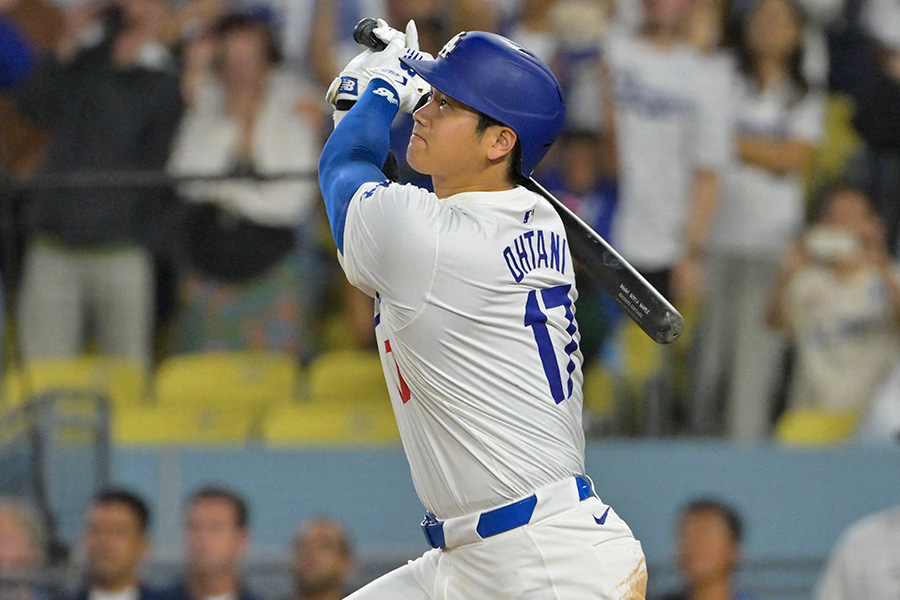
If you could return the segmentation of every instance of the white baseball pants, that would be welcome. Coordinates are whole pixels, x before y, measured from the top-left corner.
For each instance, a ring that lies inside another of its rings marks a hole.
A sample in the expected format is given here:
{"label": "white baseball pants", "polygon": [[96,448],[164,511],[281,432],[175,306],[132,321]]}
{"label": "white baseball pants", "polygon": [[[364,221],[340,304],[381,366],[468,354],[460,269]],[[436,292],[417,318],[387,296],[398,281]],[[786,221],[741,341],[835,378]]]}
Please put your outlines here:
{"label": "white baseball pants", "polygon": [[[445,523],[445,532],[450,548],[431,550],[419,558],[387,574],[349,596],[349,600],[644,600],[647,576],[642,547],[623,520],[596,496],[579,502],[576,495],[574,479],[537,491],[538,501],[531,523],[482,540],[474,531],[478,515],[450,531]],[[466,540],[467,536],[473,540],[454,547],[450,539]]]}

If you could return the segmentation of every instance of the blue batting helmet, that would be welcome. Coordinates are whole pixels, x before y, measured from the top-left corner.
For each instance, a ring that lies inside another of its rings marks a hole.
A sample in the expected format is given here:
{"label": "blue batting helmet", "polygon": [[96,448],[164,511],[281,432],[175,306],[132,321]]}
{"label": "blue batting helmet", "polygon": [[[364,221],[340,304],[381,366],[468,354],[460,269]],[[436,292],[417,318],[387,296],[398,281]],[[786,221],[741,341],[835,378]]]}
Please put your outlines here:
{"label": "blue batting helmet", "polygon": [[530,51],[501,36],[485,32],[462,32],[448,42],[435,60],[400,59],[436,89],[511,128],[517,135],[522,151],[521,173],[528,176],[546,153],[563,127],[565,113],[563,97],[559,83],[547,65]]}

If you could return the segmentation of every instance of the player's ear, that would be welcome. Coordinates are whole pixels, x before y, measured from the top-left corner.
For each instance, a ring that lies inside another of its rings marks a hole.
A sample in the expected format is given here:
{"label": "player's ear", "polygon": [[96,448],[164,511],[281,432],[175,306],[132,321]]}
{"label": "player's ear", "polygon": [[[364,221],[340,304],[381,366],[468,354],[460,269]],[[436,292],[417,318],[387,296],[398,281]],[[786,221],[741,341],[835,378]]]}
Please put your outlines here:
{"label": "player's ear", "polygon": [[512,152],[516,144],[517,136],[513,130],[504,126],[496,126],[496,132],[493,136],[493,142],[488,152],[487,158],[492,161],[498,160],[503,158]]}

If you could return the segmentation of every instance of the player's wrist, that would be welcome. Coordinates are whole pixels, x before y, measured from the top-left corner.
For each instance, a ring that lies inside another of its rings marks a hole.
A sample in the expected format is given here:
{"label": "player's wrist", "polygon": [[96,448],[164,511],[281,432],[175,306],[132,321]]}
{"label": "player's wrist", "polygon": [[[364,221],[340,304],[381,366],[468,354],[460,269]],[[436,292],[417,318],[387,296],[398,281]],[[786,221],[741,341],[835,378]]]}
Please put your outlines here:
{"label": "player's wrist", "polygon": [[[426,91],[430,92],[430,87],[423,81],[416,77],[409,77],[393,69],[385,68],[381,68],[370,71],[372,84],[376,82],[384,88],[393,91],[399,109],[407,113],[411,114]],[[389,99],[387,92],[383,91],[375,91],[379,94]]]}

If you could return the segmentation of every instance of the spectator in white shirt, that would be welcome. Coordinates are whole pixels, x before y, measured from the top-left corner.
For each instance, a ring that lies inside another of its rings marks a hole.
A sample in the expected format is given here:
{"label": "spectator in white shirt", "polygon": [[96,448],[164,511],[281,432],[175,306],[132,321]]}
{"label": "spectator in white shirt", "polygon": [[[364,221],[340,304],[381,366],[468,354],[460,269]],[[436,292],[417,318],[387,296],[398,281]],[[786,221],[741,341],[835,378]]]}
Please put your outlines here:
{"label": "spectator in white shirt", "polygon": [[707,59],[684,41],[685,26],[694,0],[643,0],[644,21],[637,35],[620,31],[610,32],[605,50],[612,91],[612,109],[620,170],[621,196],[612,236],[623,256],[635,265],[655,286],[678,303],[698,299],[702,292],[702,261],[718,195],[719,171],[727,163],[731,145],[727,74],[718,61]]}
{"label": "spectator in white shirt", "polygon": [[900,507],[895,507],[864,518],[849,527],[836,545],[816,587],[815,600],[896,600],[900,589]]}
{"label": "spectator in white shirt", "polygon": [[710,237],[707,261],[707,282],[698,361],[695,420],[700,431],[708,432],[715,427],[716,399],[724,397],[725,431],[732,438],[748,441],[766,437],[770,424],[770,400],[781,363],[783,340],[764,327],[767,300],[778,271],[779,258],[802,228],[806,201],[802,178],[823,130],[824,101],[821,95],[810,90],[802,73],[803,48],[802,44],[803,16],[795,0],[755,0],[734,46],[740,75],[734,82],[736,137],[736,157],[724,174],[721,198]]}

